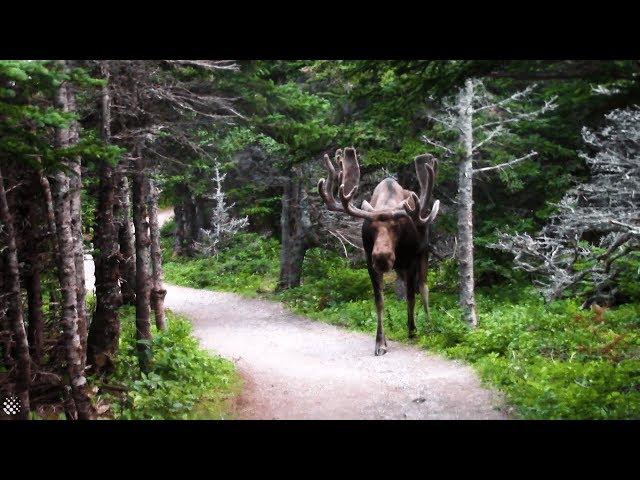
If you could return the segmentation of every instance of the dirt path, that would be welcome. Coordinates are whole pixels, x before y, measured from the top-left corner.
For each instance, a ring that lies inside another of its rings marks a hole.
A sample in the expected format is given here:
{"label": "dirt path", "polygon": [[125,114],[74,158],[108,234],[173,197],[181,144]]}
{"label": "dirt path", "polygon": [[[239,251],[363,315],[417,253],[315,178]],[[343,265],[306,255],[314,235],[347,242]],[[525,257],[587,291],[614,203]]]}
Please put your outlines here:
{"label": "dirt path", "polygon": [[195,333],[203,346],[235,362],[245,381],[245,388],[238,405],[238,417],[252,419],[505,419],[504,413],[493,408],[498,402],[497,396],[481,386],[471,368],[430,354],[411,346],[389,341],[389,352],[380,358],[373,355],[373,335],[353,332],[291,314],[278,303],[240,297],[236,295],[169,285],[166,306],[189,317],[193,323]]}
{"label": "dirt path", "polygon": [[[234,361],[244,380],[243,392],[237,403],[236,416],[245,419],[506,419],[507,415],[496,407],[501,402],[498,395],[482,386],[471,368],[455,361],[447,360],[412,346],[389,342],[389,352],[380,358],[373,355],[374,335],[353,332],[292,314],[278,303],[246,298],[231,294],[167,285],[166,307],[190,318],[202,346]],[[88,288],[93,286],[92,263],[85,264]],[[161,222],[171,214],[163,213]]]}

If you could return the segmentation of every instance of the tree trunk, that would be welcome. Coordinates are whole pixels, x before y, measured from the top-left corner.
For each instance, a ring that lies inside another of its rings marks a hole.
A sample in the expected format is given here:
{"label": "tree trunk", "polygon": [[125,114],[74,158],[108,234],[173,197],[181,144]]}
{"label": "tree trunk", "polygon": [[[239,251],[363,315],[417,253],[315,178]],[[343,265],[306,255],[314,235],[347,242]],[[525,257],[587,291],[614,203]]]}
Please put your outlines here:
{"label": "tree trunk", "polygon": [[25,287],[27,291],[28,313],[28,319],[27,336],[31,358],[37,366],[41,363],[42,355],[43,329],[43,307],[41,281],[41,272],[42,268],[39,247],[44,240],[41,227],[41,209],[38,201],[39,197],[38,192],[39,175],[35,174],[32,178],[31,188],[32,200],[28,202],[29,206],[29,220],[30,228],[26,231],[27,236],[28,264],[25,279]]}
{"label": "tree trunk", "polygon": [[118,222],[118,230],[120,255],[121,261],[120,266],[121,280],[122,278],[121,288],[123,303],[129,305],[135,305],[136,269],[135,242],[131,217],[130,191],[128,179],[124,171],[124,162],[121,162],[117,168],[118,202],[116,206],[116,215]]}
{"label": "tree trunk", "polygon": [[[84,267],[84,251],[82,225],[81,194],[82,186],[81,161],[80,156],[73,156],[67,161],[72,173],[70,180],[70,192],[71,224],[74,241],[74,255],[76,270],[76,295],[78,318],[78,332],[83,350],[83,368],[86,360],[86,355],[88,328],[88,322],[86,304],[86,293]],[[75,87],[71,82],[66,82],[67,104],[66,112],[77,114]],[[79,126],[77,121],[73,120],[69,126],[69,146],[76,145],[79,141]],[[73,68],[73,61],[67,61],[67,69]]]}
{"label": "tree trunk", "polygon": [[460,288],[460,304],[463,320],[473,327],[477,327],[477,322],[474,287],[474,257],[473,234],[473,121],[472,102],[474,91],[472,80],[468,78],[459,100],[459,115],[461,132],[461,142],[464,148],[463,158],[459,163],[458,190],[458,253]]}
{"label": "tree trunk", "polygon": [[301,183],[296,178],[292,178],[285,184],[282,198],[281,221],[281,247],[280,272],[277,290],[283,290],[296,287],[300,285],[304,257],[307,249],[305,218],[306,210],[303,200],[303,191]]}
{"label": "tree trunk", "polygon": [[[6,313],[6,296],[0,293],[0,344],[2,347],[2,360],[6,371],[11,370],[15,364],[11,354],[11,347],[12,343],[11,338],[11,328]],[[5,265],[4,253],[0,250],[0,292],[5,292],[5,283],[4,279],[6,270]]]}
{"label": "tree trunk", "polygon": [[153,180],[149,178],[149,188],[150,190],[148,198],[149,227],[151,244],[150,247],[151,252],[152,278],[151,305],[154,312],[156,325],[159,330],[165,330],[164,299],[167,292],[163,286],[163,281],[162,258],[160,242],[160,227],[157,212],[158,191]]}
{"label": "tree trunk", "polygon": [[184,229],[183,210],[182,203],[181,201],[174,206],[175,236],[174,240],[173,253],[176,257],[184,254]]}
{"label": "tree trunk", "polygon": [[84,354],[78,329],[77,295],[74,248],[75,244],[72,233],[70,213],[69,179],[64,172],[58,172],[55,177],[54,198],[58,240],[58,258],[60,263],[58,267],[62,297],[62,327],[64,332],[67,369],[73,397],[79,419],[90,419],[94,417],[94,411],[86,391],[86,379],[84,373]]}
{"label": "tree trunk", "polygon": [[196,200],[197,213],[198,217],[198,221],[200,228],[207,229],[207,230],[212,228],[210,219],[210,215],[207,215],[206,201],[202,197],[197,197]]}
{"label": "tree trunk", "polygon": [[151,354],[150,309],[151,275],[151,265],[149,229],[147,206],[148,184],[145,168],[145,163],[139,146],[135,151],[135,171],[133,183],[133,216],[135,232],[136,260],[136,334],[139,365],[142,372],[148,372],[150,368]]}
{"label": "tree trunk", "polygon": [[185,187],[184,191],[183,202],[183,250],[186,255],[191,256],[195,254],[195,242],[198,238],[197,222],[196,217],[197,215],[195,203],[194,203],[190,192]]}
{"label": "tree trunk", "polygon": [[[107,160],[102,160],[99,169],[99,187],[94,240],[94,248],[96,308],[88,335],[87,360],[96,373],[111,372],[114,366],[113,360],[117,351],[120,332],[120,324],[118,316],[118,310],[122,304],[122,298],[120,286],[118,226],[115,220],[114,211],[117,203],[116,190],[117,189],[115,168]],[[110,143],[110,102],[109,87],[108,83],[103,87],[102,102],[102,138],[105,143]],[[108,81],[109,77],[108,62],[102,62],[102,74]]]}
{"label": "tree trunk", "polygon": [[[71,214],[72,210],[72,199],[77,192],[71,192],[71,179],[62,171],[58,171],[55,176],[54,188],[52,189],[57,233],[57,257],[59,262],[58,271],[62,296],[62,315],[61,319],[65,340],[65,352],[70,386],[79,419],[91,419],[96,415],[86,391],[86,379],[84,373],[85,358],[86,352],[83,345],[82,334],[86,324],[81,326],[78,309],[78,294],[76,264],[77,240],[74,236]],[[65,81],[59,86],[55,100],[56,105],[65,111],[69,111],[67,87],[69,83]],[[57,148],[63,148],[70,144],[72,134],[69,128],[57,128],[55,134],[55,143]],[[72,163],[67,160],[62,161],[73,171]]]}
{"label": "tree trunk", "polygon": [[[59,273],[57,270],[60,264],[59,253],[57,245],[57,230],[53,200],[50,182],[40,167],[37,174],[45,202],[46,215],[48,228],[48,236],[50,237],[53,250],[53,254],[55,262],[56,275],[59,279]],[[49,308],[50,314],[56,319],[60,305],[56,288],[51,288],[49,294]]]}
{"label": "tree trunk", "polygon": [[20,402],[20,408],[16,418],[23,419],[28,419],[30,410],[29,391],[31,372],[31,361],[23,317],[20,288],[19,267],[13,219],[9,211],[4,186],[4,179],[0,170],[0,219],[3,225],[5,241],[3,242],[6,248],[3,293],[5,297],[6,313],[5,313],[10,332],[15,346],[15,394]]}
{"label": "tree trunk", "polygon": [[[73,241],[73,251],[65,253],[71,255],[75,264],[74,273],[76,280],[74,284],[76,295],[77,328],[82,350],[81,358],[83,370],[85,365],[86,355],[87,327],[87,317],[85,299],[86,293],[84,277],[84,259],[81,212],[81,163],[78,155],[70,158],[66,158],[61,161],[72,174],[68,177],[69,191],[69,213],[71,233]],[[66,113],[76,114],[75,89],[69,80],[61,82],[55,97],[55,106]],[[68,127],[56,128],[56,148],[64,148],[77,144],[79,139],[78,125],[76,120],[72,120]],[[64,72],[69,74],[72,66],[70,61],[60,61]]]}

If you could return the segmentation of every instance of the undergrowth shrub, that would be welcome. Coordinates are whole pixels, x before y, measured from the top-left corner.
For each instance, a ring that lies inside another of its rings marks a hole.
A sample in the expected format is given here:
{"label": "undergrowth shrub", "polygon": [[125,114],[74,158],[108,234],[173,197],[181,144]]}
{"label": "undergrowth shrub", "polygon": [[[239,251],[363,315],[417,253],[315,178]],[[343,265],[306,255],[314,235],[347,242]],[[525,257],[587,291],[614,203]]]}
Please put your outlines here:
{"label": "undergrowth shrub", "polygon": [[127,390],[125,398],[112,404],[112,411],[116,419],[158,419],[223,418],[227,415],[225,401],[237,392],[239,385],[232,362],[220,357],[214,356],[199,347],[198,342],[191,334],[191,324],[186,320],[167,311],[167,327],[163,332],[152,327],[153,340],[152,344],[153,360],[152,370],[148,374],[140,373],[136,353],[135,326],[135,308],[124,306],[121,310],[121,334],[115,372],[109,381],[124,385]]}

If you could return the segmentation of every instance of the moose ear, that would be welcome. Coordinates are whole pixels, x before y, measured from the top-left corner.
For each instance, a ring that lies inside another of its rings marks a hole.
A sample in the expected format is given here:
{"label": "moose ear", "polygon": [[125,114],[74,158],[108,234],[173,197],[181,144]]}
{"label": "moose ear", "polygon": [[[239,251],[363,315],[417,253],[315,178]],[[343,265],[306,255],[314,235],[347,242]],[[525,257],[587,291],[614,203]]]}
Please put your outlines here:
{"label": "moose ear", "polygon": [[363,200],[361,208],[365,211],[374,211],[374,209],[370,204],[370,203],[365,200]]}

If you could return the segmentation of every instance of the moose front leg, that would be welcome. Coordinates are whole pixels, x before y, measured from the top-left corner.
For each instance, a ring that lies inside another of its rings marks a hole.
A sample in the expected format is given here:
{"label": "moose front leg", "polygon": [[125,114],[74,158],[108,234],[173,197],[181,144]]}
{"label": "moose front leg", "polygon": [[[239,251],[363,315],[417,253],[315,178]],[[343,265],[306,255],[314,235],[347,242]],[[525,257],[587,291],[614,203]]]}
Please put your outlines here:
{"label": "moose front leg", "polygon": [[374,296],[377,316],[377,327],[375,349],[374,354],[377,356],[386,354],[387,346],[383,325],[383,316],[384,302],[382,288],[382,274],[375,271],[371,268],[369,268],[369,272],[374,292]]}

